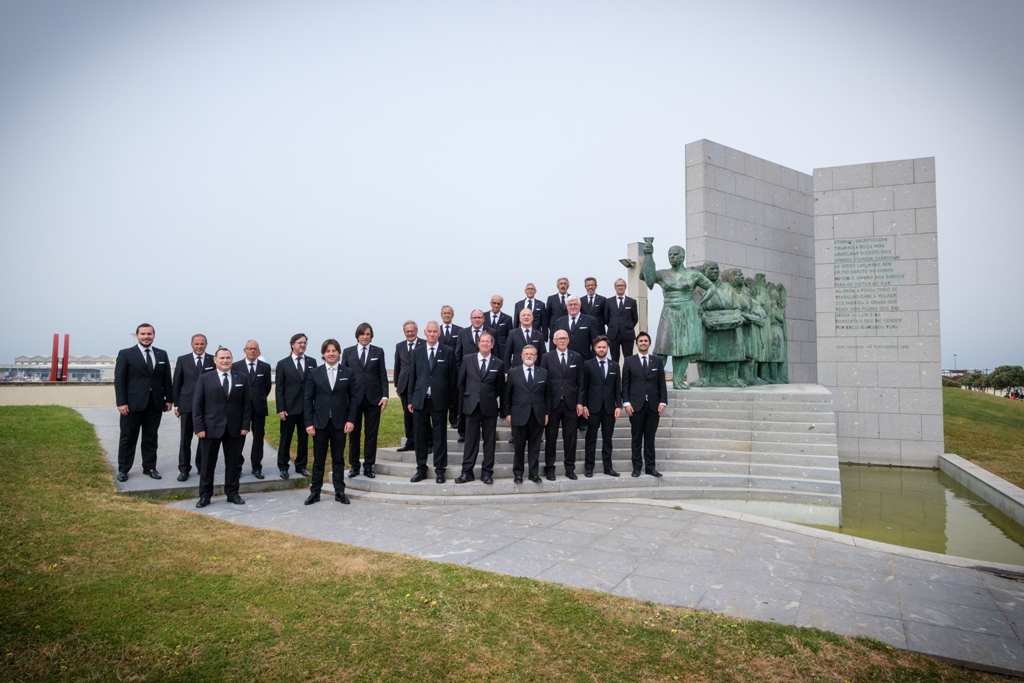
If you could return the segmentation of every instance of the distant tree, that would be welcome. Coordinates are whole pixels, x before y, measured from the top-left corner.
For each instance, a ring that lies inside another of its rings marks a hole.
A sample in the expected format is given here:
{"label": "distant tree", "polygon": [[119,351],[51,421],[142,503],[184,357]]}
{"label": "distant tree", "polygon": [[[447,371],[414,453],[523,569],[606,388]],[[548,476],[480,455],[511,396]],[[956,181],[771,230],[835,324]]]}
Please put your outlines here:
{"label": "distant tree", "polygon": [[961,386],[960,383],[948,377],[943,376],[941,381],[943,387],[949,387],[958,388]]}
{"label": "distant tree", "polygon": [[977,372],[969,372],[962,376],[960,380],[960,384],[965,387],[970,388],[975,388],[975,383],[979,381],[983,373]]}
{"label": "distant tree", "polygon": [[998,390],[1006,390],[1024,386],[1024,367],[1018,366],[999,366],[990,374],[990,386]]}

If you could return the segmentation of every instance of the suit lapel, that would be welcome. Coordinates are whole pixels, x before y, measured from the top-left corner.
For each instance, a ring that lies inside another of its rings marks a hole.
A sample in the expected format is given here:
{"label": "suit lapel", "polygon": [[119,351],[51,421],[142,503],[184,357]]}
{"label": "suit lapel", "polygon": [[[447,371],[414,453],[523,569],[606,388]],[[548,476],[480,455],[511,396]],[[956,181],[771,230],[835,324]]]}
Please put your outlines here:
{"label": "suit lapel", "polygon": [[151,353],[152,358],[153,356],[154,368],[150,369],[144,354],[137,344],[134,348],[138,358],[140,361],[147,375],[152,376],[156,363],[155,353]]}

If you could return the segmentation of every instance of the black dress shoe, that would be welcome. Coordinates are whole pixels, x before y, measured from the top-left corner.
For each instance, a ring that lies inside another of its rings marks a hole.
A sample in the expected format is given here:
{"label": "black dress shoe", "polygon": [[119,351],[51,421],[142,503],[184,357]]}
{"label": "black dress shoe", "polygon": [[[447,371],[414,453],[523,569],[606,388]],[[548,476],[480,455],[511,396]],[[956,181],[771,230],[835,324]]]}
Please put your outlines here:
{"label": "black dress shoe", "polygon": [[128,474],[124,472],[117,472],[116,477],[117,481],[122,482],[126,481],[128,478]]}
{"label": "black dress shoe", "polygon": [[511,437],[508,439],[508,443],[510,444],[514,444],[514,439],[515,438]]}
{"label": "black dress shoe", "polygon": [[359,476],[360,470],[357,468],[352,468],[348,473],[348,477],[351,478],[358,476]]}
{"label": "black dress shoe", "polygon": [[264,479],[264,474],[263,476],[262,470],[253,470],[252,473],[255,478],[262,480]]}
{"label": "black dress shoe", "polygon": [[335,501],[347,505],[351,503],[344,493],[337,493],[335,496]]}
{"label": "black dress shoe", "polygon": [[372,468],[368,469],[364,469],[364,475],[369,478],[375,478],[375,473],[373,469]]}
{"label": "black dress shoe", "polygon": [[457,440],[457,443],[465,443],[465,437],[463,436],[459,436]]}
{"label": "black dress shoe", "polygon": [[279,472],[280,478],[284,480],[288,480],[289,478],[289,471],[287,470],[280,470]]}
{"label": "black dress shoe", "polygon": [[446,481],[445,476],[442,474],[438,474],[436,477],[436,483],[439,484],[444,484]]}
{"label": "black dress shoe", "polygon": [[493,481],[492,477],[485,475],[481,477],[482,484],[483,483],[487,485],[492,485]]}
{"label": "black dress shoe", "polygon": [[189,474],[185,473],[179,473],[176,478],[178,482],[184,482],[188,480],[189,476]]}
{"label": "black dress shoe", "polygon": [[143,473],[154,479],[158,480],[162,479],[162,476],[155,468]]}
{"label": "black dress shoe", "polygon": [[585,477],[589,478],[593,477],[593,471],[585,471]]}
{"label": "black dress shoe", "polygon": [[567,471],[565,475],[568,479],[573,480],[577,480],[578,478],[574,471]]}
{"label": "black dress shoe", "polygon": [[203,496],[201,496],[198,501],[196,505],[197,508],[204,508],[210,504],[210,498]]}
{"label": "black dress shoe", "polygon": [[296,468],[296,473],[302,476],[309,478],[312,476],[309,471],[304,468]]}
{"label": "black dress shoe", "polygon": [[611,469],[603,471],[605,475],[615,477],[620,477],[619,473],[612,469]]}
{"label": "black dress shoe", "polygon": [[536,475],[532,475],[534,476],[530,476],[530,480],[535,483],[541,483],[542,481],[540,477]]}
{"label": "black dress shoe", "polygon": [[320,492],[316,493],[312,493],[304,500],[304,505],[311,505],[320,501]]}
{"label": "black dress shoe", "polygon": [[455,484],[462,484],[474,481],[475,479],[474,475],[470,474],[462,473],[459,477],[455,479]]}
{"label": "black dress shoe", "polygon": [[521,484],[524,482],[523,481],[522,477],[515,477],[514,479],[514,483],[517,484]]}
{"label": "black dress shoe", "polygon": [[237,494],[232,496],[228,496],[227,500],[230,503],[238,505],[244,505],[245,501]]}
{"label": "black dress shoe", "polygon": [[640,471],[638,470],[633,470],[631,474],[631,477],[638,478],[640,475]]}
{"label": "black dress shoe", "polygon": [[556,481],[556,477],[554,473],[550,473],[546,475],[546,479],[549,481]]}
{"label": "black dress shoe", "polygon": [[397,452],[408,452],[413,451],[415,450],[414,446],[410,444],[407,444],[397,449]]}
{"label": "black dress shoe", "polygon": [[424,480],[427,478],[427,474],[424,472],[418,472],[409,480],[413,483],[419,482]]}
{"label": "black dress shoe", "polygon": [[651,476],[657,477],[659,478],[663,476],[660,472],[653,468],[651,469],[646,471],[645,473]]}

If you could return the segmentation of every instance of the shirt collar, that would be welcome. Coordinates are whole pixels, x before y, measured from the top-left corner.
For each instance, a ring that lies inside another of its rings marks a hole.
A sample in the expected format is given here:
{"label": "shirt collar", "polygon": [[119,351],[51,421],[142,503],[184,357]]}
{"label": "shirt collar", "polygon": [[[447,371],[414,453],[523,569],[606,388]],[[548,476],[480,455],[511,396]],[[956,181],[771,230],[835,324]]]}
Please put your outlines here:
{"label": "shirt collar", "polygon": [[140,350],[143,354],[145,357],[145,353],[147,349],[148,348],[151,352],[153,348],[152,346],[148,347],[144,347],[142,344],[137,342],[137,345]]}
{"label": "shirt collar", "polygon": [[305,359],[304,358],[306,357],[304,355],[300,357],[295,355],[296,354],[292,353],[291,356],[293,363],[297,360],[301,358]]}

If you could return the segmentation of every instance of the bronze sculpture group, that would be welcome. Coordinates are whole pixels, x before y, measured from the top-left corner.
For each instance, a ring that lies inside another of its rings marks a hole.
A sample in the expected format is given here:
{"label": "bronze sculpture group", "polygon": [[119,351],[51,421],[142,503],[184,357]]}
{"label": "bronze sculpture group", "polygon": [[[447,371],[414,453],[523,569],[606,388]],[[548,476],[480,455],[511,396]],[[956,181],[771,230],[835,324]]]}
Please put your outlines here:
{"label": "bronze sculpture group", "polygon": [[786,289],[782,284],[769,283],[763,274],[756,274],[752,282],[747,280],[740,269],[731,269],[721,272],[718,264],[710,260],[699,269],[684,267],[685,251],[680,245],[669,248],[670,269],[656,270],[653,258],[653,238],[645,238],[644,255],[641,277],[650,290],[661,284],[664,296],[664,304],[657,331],[654,353],[666,360],[672,358],[673,389],[687,389],[686,368],[691,361],[697,364],[699,379],[691,386],[736,387],[788,383],[787,344],[785,319]]}

